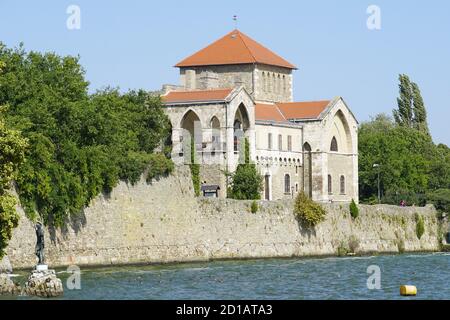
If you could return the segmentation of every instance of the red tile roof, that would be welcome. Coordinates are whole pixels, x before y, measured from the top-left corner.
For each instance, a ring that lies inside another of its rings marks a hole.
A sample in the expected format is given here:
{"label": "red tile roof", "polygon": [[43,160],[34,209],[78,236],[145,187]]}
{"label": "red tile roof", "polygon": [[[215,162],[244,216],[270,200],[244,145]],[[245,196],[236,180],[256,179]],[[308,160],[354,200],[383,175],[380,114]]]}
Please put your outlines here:
{"label": "red tile roof", "polygon": [[257,103],[255,106],[255,118],[260,121],[264,121],[287,122],[288,120],[303,119],[317,119],[323,111],[327,108],[331,101],[313,101],[311,102],[294,102],[288,103],[266,104]]}
{"label": "red tile roof", "polygon": [[218,89],[214,90],[204,90],[182,91],[172,91],[163,96],[162,97],[162,101],[167,104],[173,103],[192,102],[218,101],[225,101],[232,91],[232,89]]}
{"label": "red tile roof", "polygon": [[295,119],[314,119],[318,118],[323,111],[327,108],[331,101],[327,100],[327,101],[298,102],[284,103],[278,103],[277,105],[279,109],[286,119],[292,120]]}
{"label": "red tile roof", "polygon": [[257,63],[282,67],[290,69],[296,69],[295,66],[265,47],[238,30],[234,30],[220,39],[203,49],[178,63],[175,67],[186,67],[197,66],[218,65],[245,64],[250,64]]}
{"label": "red tile roof", "polygon": [[261,104],[257,103],[256,105],[255,103],[255,120],[266,121],[287,122],[286,118],[283,116],[276,104]]}

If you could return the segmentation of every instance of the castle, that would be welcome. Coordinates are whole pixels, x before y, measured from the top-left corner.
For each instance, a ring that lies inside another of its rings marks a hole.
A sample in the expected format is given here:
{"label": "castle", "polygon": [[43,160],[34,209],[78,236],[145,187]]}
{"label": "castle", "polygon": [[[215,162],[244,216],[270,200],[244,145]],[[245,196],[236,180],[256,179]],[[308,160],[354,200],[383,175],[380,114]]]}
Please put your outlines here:
{"label": "castle", "polygon": [[181,85],[163,85],[162,100],[172,125],[173,161],[180,165],[191,161],[191,144],[195,151],[195,162],[200,164],[200,177],[204,196],[225,197],[228,183],[225,171],[233,172],[244,155],[243,141],[248,140],[250,157],[264,178],[261,199],[274,200],[293,197],[302,190],[314,200],[324,202],[339,202],[358,201],[358,159],[357,120],[343,99],[339,97],[329,100],[306,102],[293,102],[293,73],[295,66],[238,30],[234,30],[210,45],[176,64],[180,71]]}

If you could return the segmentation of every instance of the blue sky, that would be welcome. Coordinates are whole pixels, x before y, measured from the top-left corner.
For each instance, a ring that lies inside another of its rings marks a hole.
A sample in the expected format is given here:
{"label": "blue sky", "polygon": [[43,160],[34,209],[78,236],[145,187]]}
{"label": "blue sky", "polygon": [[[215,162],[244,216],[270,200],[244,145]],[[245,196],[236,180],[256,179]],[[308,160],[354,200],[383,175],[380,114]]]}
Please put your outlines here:
{"label": "blue sky", "polygon": [[[79,55],[93,90],[107,86],[119,87],[123,90],[142,88],[149,90],[159,89],[163,83],[178,83],[177,69],[173,68],[174,64],[230,31],[234,28],[233,15],[238,15],[238,28],[245,33],[282,56],[300,68],[295,72],[294,89],[294,100],[329,99],[339,95],[344,97],[361,123],[380,112],[390,113],[396,105],[398,73],[406,73],[419,84],[428,109],[429,123],[435,142],[450,145],[449,119],[450,115],[450,2],[445,0],[423,1],[348,0],[338,1],[237,0],[217,1],[208,0],[170,1],[43,0],[39,1],[0,0],[0,41],[12,47],[23,41],[27,50],[52,51],[62,54]],[[70,30],[66,28],[67,7],[72,4],[81,7],[81,30]],[[369,30],[365,24],[369,16],[366,12],[369,5],[377,5],[381,10],[381,30]]]}

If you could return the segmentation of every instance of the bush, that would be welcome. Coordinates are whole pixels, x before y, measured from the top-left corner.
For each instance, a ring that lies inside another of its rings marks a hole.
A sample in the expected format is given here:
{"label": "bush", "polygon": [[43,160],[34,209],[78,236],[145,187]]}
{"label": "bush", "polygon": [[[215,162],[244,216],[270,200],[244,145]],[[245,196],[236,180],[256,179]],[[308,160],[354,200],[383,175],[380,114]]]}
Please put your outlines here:
{"label": "bush", "polygon": [[258,172],[254,164],[239,164],[237,168],[235,173],[232,175],[231,192],[228,196],[230,198],[240,200],[259,200],[261,196],[263,178]]}
{"label": "bush", "polygon": [[174,168],[174,164],[171,159],[165,158],[167,157],[163,154],[161,153],[158,153],[150,155],[149,160],[149,167],[147,175],[147,181],[150,182],[154,179],[158,178],[162,176],[166,176],[173,172]]}
{"label": "bush", "polygon": [[356,219],[359,215],[359,209],[357,205],[354,200],[353,198],[350,204],[350,213],[353,219]]}
{"label": "bush", "polygon": [[258,203],[254,200],[251,205],[251,212],[253,213],[257,213],[259,208],[258,205]]}
{"label": "bush", "polygon": [[306,193],[300,192],[297,196],[295,200],[294,209],[294,213],[298,219],[308,227],[314,227],[325,219],[326,212],[324,208],[319,204],[315,202],[308,197],[304,194]]}
{"label": "bush", "polygon": [[439,212],[441,212],[450,213],[450,189],[440,189],[428,194],[428,203],[433,204]]}
{"label": "bush", "polygon": [[261,192],[263,189],[263,177],[259,173],[255,165],[250,163],[249,150],[249,144],[247,138],[245,141],[245,164],[239,164],[234,174],[231,175],[232,181],[231,186],[229,190],[231,191],[228,195],[229,198],[240,200],[259,200],[261,197]]}
{"label": "bush", "polygon": [[424,222],[422,215],[416,214],[416,234],[418,239],[421,239],[425,231]]}

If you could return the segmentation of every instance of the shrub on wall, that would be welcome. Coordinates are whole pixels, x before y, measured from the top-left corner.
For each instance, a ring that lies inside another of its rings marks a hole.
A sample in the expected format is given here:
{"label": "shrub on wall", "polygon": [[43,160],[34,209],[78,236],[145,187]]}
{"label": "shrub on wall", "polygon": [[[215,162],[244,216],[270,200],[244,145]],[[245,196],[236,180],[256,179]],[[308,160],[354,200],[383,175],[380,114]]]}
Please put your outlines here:
{"label": "shrub on wall", "polygon": [[359,209],[357,205],[354,200],[353,198],[350,204],[350,213],[353,219],[356,219],[359,215]]}
{"label": "shrub on wall", "polygon": [[306,193],[300,192],[297,196],[295,200],[294,209],[294,213],[300,221],[304,223],[308,227],[313,227],[320,223],[320,222],[324,221],[326,213],[325,209],[319,204],[315,202],[308,197],[304,194]]}
{"label": "shrub on wall", "polygon": [[418,214],[416,214],[416,234],[419,240],[423,235],[425,231],[424,222],[424,221],[422,216]]}
{"label": "shrub on wall", "polygon": [[161,176],[166,176],[173,172],[174,168],[174,163],[163,154],[161,153],[151,154],[148,160],[149,162],[149,169],[147,175],[147,181],[149,182],[156,178],[157,178]]}
{"label": "shrub on wall", "polygon": [[253,213],[257,213],[258,209],[259,209],[258,204],[255,200],[254,200],[251,205],[251,212]]}

